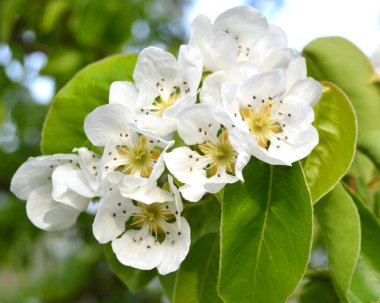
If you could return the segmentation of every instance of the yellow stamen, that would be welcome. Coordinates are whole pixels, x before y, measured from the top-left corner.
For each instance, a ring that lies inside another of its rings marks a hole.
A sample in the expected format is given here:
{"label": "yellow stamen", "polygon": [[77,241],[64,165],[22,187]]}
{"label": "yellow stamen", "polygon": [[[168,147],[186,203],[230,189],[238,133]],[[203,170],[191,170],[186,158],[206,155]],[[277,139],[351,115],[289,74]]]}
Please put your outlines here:
{"label": "yellow stamen", "polygon": [[139,227],[143,227],[144,225],[148,225],[151,231],[154,231],[156,235],[159,233],[163,233],[162,227],[162,223],[169,220],[173,218],[173,215],[166,209],[167,205],[166,203],[153,203],[148,205],[142,203],[138,203],[137,207],[141,210],[133,219],[134,223],[131,225],[135,225]]}
{"label": "yellow stamen", "polygon": [[240,112],[248,126],[250,131],[257,139],[258,145],[264,148],[269,148],[270,142],[270,134],[276,134],[282,132],[282,127],[278,122],[274,121],[271,115],[272,106],[274,101],[270,100],[265,103],[260,110],[254,110],[246,108],[241,109]]}
{"label": "yellow stamen", "polygon": [[211,177],[217,174],[220,168],[225,168],[228,173],[235,174],[236,151],[233,148],[228,139],[228,131],[226,130],[219,135],[216,143],[208,142],[198,145],[199,148],[204,155],[211,157],[211,165],[208,172]]}
{"label": "yellow stamen", "polygon": [[167,100],[164,100],[160,98],[155,102],[155,104],[157,108],[152,111],[156,113],[161,117],[166,109],[175,104],[176,101],[180,98],[180,94],[174,93],[172,94],[171,94]]}
{"label": "yellow stamen", "polygon": [[156,148],[153,148],[147,144],[148,140],[146,136],[140,136],[139,140],[132,146],[121,146],[117,148],[117,152],[128,162],[117,169],[121,171],[126,174],[134,174],[137,172],[140,176],[145,177],[149,177],[152,172],[153,167],[156,161],[161,155],[161,151]]}

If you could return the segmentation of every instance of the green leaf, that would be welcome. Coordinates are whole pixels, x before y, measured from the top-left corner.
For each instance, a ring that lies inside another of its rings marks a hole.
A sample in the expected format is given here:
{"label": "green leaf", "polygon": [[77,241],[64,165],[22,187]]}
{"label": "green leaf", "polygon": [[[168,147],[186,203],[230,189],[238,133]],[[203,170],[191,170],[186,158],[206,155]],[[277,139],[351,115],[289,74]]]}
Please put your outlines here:
{"label": "green leaf", "polygon": [[[368,132],[362,135],[360,139],[358,141],[358,149],[368,156],[376,166],[379,171],[380,171],[380,143],[379,145],[380,139],[380,129]],[[379,106],[380,108],[380,103]]]}
{"label": "green leaf", "polygon": [[127,286],[131,293],[135,293],[141,289],[145,286],[154,278],[156,273],[155,270],[151,270],[145,271],[126,266],[120,263],[117,259],[112,249],[111,244],[107,244],[102,246],[106,259],[107,263],[108,263],[112,270],[121,281]]}
{"label": "green leaf", "polygon": [[292,167],[278,166],[272,166],[252,158],[245,170],[245,184],[237,183],[226,186],[222,210],[221,237],[221,260],[219,293],[225,302],[279,302],[283,303],[296,287],[305,272],[310,253],[312,237],[312,208],[310,195],[300,163],[295,163]]}
{"label": "green leaf", "polygon": [[347,172],[353,160],[356,146],[357,128],[356,117],[355,112],[349,100],[342,90],[333,84],[328,82],[322,82],[323,90],[323,95],[315,107],[315,120],[314,125],[318,129],[319,137],[319,143],[307,158],[303,161],[303,166],[307,181],[310,189],[313,202],[316,202],[333,188]]}
{"label": "green leaf", "polygon": [[42,136],[41,149],[43,154],[66,153],[70,153],[74,147],[88,146],[89,144],[83,129],[83,124],[85,116],[94,109],[99,106],[108,102],[109,89],[110,85],[113,81],[124,80],[132,81],[132,76],[137,57],[136,55],[118,55],[103,60],[90,65],[82,70],[60,90],[54,99],[44,125]]}
{"label": "green leaf", "polygon": [[[209,194],[204,197],[200,202],[196,203],[192,203],[186,204],[192,207],[186,208],[185,206],[184,215],[187,218],[191,228],[191,238],[193,242],[202,236],[209,233],[214,232],[218,232],[220,228],[220,222],[221,210],[220,205],[214,195]],[[210,201],[202,202],[209,197]]]}
{"label": "green leaf", "polygon": [[355,107],[359,123],[359,136],[369,131],[379,129],[380,127],[380,120],[377,118],[380,117],[380,95],[378,89],[375,84],[371,83],[370,80],[374,72],[372,65],[366,55],[352,43],[342,38],[336,37],[329,37],[327,38],[320,38],[313,41],[304,48],[303,53],[307,60],[308,69],[309,75],[319,80],[325,80],[330,81],[338,85],[348,96]]}
{"label": "green leaf", "polygon": [[301,303],[335,303],[339,302],[339,298],[338,298],[331,281],[328,277],[312,277],[302,289],[302,293],[300,294],[298,302]]}
{"label": "green leaf", "polygon": [[325,241],[328,255],[330,274],[337,292],[342,302],[348,302],[347,294],[349,289],[359,255],[360,249],[360,221],[358,212],[356,207],[350,196],[340,184],[339,184],[315,206],[315,214],[322,231],[322,235]]}
{"label": "green leaf", "polygon": [[352,302],[380,302],[380,230],[380,223],[367,207],[362,201],[359,196],[351,192],[350,191],[351,196],[357,207],[359,212],[361,223],[361,250],[356,268],[354,274],[349,295]]}
{"label": "green leaf", "polygon": [[210,233],[200,238],[191,248],[189,254],[175,275],[169,278],[169,282],[174,280],[174,284],[172,284],[172,290],[170,300],[173,303],[220,303],[224,302],[217,296],[217,284],[219,261],[219,236],[215,233]]}
{"label": "green leaf", "polygon": [[177,272],[172,272],[172,273],[165,275],[160,275],[158,276],[163,290],[167,298],[173,298],[175,281],[176,281]]}

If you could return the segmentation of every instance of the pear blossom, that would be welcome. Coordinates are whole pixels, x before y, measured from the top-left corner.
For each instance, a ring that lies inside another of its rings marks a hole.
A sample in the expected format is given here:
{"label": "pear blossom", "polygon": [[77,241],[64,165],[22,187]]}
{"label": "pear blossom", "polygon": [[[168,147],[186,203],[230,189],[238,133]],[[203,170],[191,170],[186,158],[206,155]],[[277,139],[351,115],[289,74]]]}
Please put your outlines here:
{"label": "pear blossom", "polygon": [[286,68],[289,62],[299,56],[296,51],[287,47],[287,38],[284,32],[276,26],[270,25],[262,14],[253,8],[246,6],[240,6],[226,11],[217,17],[214,23],[211,23],[210,19],[203,15],[197,16],[191,24],[190,33],[189,45],[199,49],[201,54],[204,67],[206,71],[216,72],[227,68],[239,61],[248,61],[255,65],[261,71],[268,71],[278,68]]}
{"label": "pear blossom", "polygon": [[[313,103],[318,100],[322,91],[320,88],[313,92],[309,92],[305,95],[292,93],[292,88],[297,85],[297,81],[291,84],[290,92],[286,92],[286,75],[281,69],[275,71],[254,75],[240,85],[228,84],[222,85],[222,103],[225,110],[229,113],[235,124],[236,128],[240,130],[240,145],[248,152],[261,160],[271,164],[288,165],[307,156],[318,143],[318,133],[312,124],[314,118]],[[300,85],[298,91],[302,91],[305,87]]]}
{"label": "pear blossom", "polygon": [[118,259],[122,264],[144,270],[148,270],[157,267],[159,273],[164,275],[177,270],[189,251],[190,241],[190,228],[188,222],[181,215],[183,208],[181,197],[177,189],[174,185],[171,176],[169,176],[170,195],[168,200],[163,202],[157,202],[149,204],[123,197],[118,191],[112,191],[106,194],[102,200],[93,224],[93,234],[100,243],[106,243],[112,241],[112,248]]}
{"label": "pear blossom", "polygon": [[[239,85],[246,81],[251,77],[260,73],[256,67],[248,62],[240,62],[225,70],[219,71],[206,77],[200,91],[200,102],[211,104],[222,107],[222,98],[221,94],[222,90],[222,85],[227,84],[234,84]],[[292,95],[301,97],[312,106],[316,104],[320,97],[322,92],[322,88],[319,82],[310,77],[307,77],[306,61],[304,57],[298,57],[290,62],[285,70],[286,85],[285,90],[287,95]]]}
{"label": "pear blossom", "polygon": [[170,172],[184,185],[179,189],[185,199],[195,202],[200,200],[206,192],[215,193],[219,191],[228,183],[232,183],[243,179],[242,170],[249,160],[250,156],[247,152],[234,146],[231,137],[232,120],[222,111],[212,105],[204,104],[197,104],[184,109],[178,116],[178,134],[188,146],[178,147],[164,155],[166,165]]}
{"label": "pear blossom", "polygon": [[179,55],[178,60],[171,54],[155,47],[149,47],[141,51],[138,57],[133,76],[135,83],[127,81],[119,81],[112,83],[110,90],[109,102],[112,104],[116,103],[127,106],[135,116],[140,127],[154,131],[161,136],[165,136],[175,131],[175,118],[177,113],[183,108],[196,102],[196,96],[202,73],[202,65],[200,55],[198,50],[189,46],[182,46],[179,51]]}
{"label": "pear blossom", "polygon": [[34,225],[42,229],[51,231],[64,229],[69,227],[74,224],[80,213],[86,209],[90,201],[96,194],[99,188],[95,175],[98,160],[95,154],[85,148],[78,149],[79,155],[71,154],[60,154],[49,156],[41,156],[34,158],[30,158],[19,167],[12,179],[11,184],[11,191],[20,199],[27,200],[26,209],[28,217]]}
{"label": "pear blossom", "polygon": [[118,183],[124,196],[134,199],[138,199],[146,203],[153,201],[161,202],[167,200],[167,194],[156,186],[156,182],[163,172],[165,168],[163,157],[167,149],[171,147],[174,142],[170,141],[165,141],[153,133],[136,127],[133,114],[126,106],[119,104],[108,104],[97,108],[86,117],[84,127],[86,133],[89,139],[94,145],[104,147],[104,151],[100,163],[99,172],[102,180],[113,179],[119,179]]}

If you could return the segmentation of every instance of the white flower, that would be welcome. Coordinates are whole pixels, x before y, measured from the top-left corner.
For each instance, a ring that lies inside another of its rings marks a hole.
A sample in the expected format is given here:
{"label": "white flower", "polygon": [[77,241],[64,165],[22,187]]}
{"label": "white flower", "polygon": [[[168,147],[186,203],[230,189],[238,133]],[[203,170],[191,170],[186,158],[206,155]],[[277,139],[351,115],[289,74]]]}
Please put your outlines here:
{"label": "white flower", "polygon": [[215,193],[222,189],[226,184],[236,182],[239,178],[243,179],[242,174],[242,170],[251,156],[243,150],[235,149],[230,140],[232,123],[231,119],[222,111],[211,105],[205,104],[197,104],[184,109],[178,116],[178,134],[189,147],[185,146],[176,148],[171,152],[164,155],[166,165],[170,172],[181,182],[186,184],[179,189],[184,198],[194,202],[199,201],[206,192]]}
{"label": "white flower", "polygon": [[174,186],[172,178],[169,175],[170,197],[166,202],[147,204],[126,198],[116,191],[109,192],[102,200],[93,225],[93,232],[97,240],[101,243],[106,243],[112,240],[112,248],[118,259],[122,264],[140,269],[147,270],[157,267],[159,273],[164,275],[177,270],[189,251],[190,241],[190,228],[188,223],[185,218],[181,217],[183,206],[180,195],[176,187]]}
{"label": "white flower", "polygon": [[177,113],[183,108],[196,102],[196,96],[202,73],[202,66],[199,51],[189,46],[184,46],[180,47],[178,62],[173,55],[158,48],[154,47],[150,47],[143,50],[139,55],[135,68],[133,76],[135,83],[124,81],[118,81],[111,84],[109,102],[122,104],[128,107],[135,115],[140,126],[154,131],[161,136],[165,136],[175,131],[175,118]]}
{"label": "white flower", "polygon": [[137,199],[145,203],[158,202],[166,201],[167,197],[167,193],[156,187],[156,182],[163,172],[165,168],[163,157],[167,149],[171,147],[174,142],[169,142],[162,139],[153,133],[145,130],[137,129],[134,124],[134,116],[128,108],[120,104],[108,104],[97,108],[86,117],[84,125],[85,131],[89,139],[94,145],[104,147],[104,152],[101,159],[100,172],[102,182],[108,179],[119,179],[119,181],[108,181],[112,183],[119,183],[120,188],[123,195],[132,199]]}
{"label": "white flower", "polygon": [[19,198],[23,200],[27,200],[26,208],[29,219],[39,228],[52,231],[64,229],[72,225],[76,220],[79,214],[86,209],[91,198],[95,196],[98,189],[98,183],[94,178],[94,174],[87,169],[89,164],[96,166],[98,161],[95,154],[84,148],[78,149],[79,155],[63,154],[59,154],[51,156],[42,156],[34,158],[29,158],[26,162],[22,164],[13,177],[11,183],[11,191]]}
{"label": "white flower", "polygon": [[191,24],[189,45],[198,48],[201,52],[203,64],[205,69],[213,72],[225,69],[238,61],[248,61],[256,65],[260,71],[269,71],[276,68],[286,68],[289,62],[298,56],[295,50],[287,48],[287,39],[285,33],[279,28],[273,25],[269,25],[264,16],[256,10],[248,6],[242,6],[233,8],[219,15],[213,24],[208,18],[202,15],[198,16]]}
{"label": "white flower", "polygon": [[[291,84],[290,92],[286,92],[286,78],[283,70],[276,70],[271,72],[259,74],[251,77],[239,86],[228,84],[222,85],[222,100],[223,106],[233,119],[237,129],[241,130],[240,144],[252,155],[270,164],[283,164],[288,165],[308,155],[318,142],[318,132],[312,125],[314,118],[313,103],[318,100],[322,91],[320,87],[315,87],[313,92],[305,91],[304,95],[300,93],[308,85],[301,85],[297,82]],[[292,90],[296,86],[296,93]]]}
{"label": "white flower", "polygon": [[[253,76],[261,73],[250,62],[240,62],[225,70],[214,73],[206,77],[203,83],[200,93],[200,102],[211,104],[222,107],[222,91],[221,87],[225,84],[241,84]],[[304,57],[299,57],[290,62],[285,70],[286,80],[286,85],[285,90],[287,95],[300,96],[311,105],[314,106],[321,96],[322,90],[321,85],[317,81],[310,77],[307,77],[306,62]]]}

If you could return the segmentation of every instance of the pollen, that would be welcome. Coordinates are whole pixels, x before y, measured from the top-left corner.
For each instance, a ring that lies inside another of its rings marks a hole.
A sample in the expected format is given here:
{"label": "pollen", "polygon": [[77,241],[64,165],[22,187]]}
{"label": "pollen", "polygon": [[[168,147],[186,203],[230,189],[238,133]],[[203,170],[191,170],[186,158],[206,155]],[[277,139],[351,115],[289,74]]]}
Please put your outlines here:
{"label": "pollen", "polygon": [[235,168],[236,156],[237,154],[230,143],[228,137],[228,131],[224,130],[218,137],[217,141],[214,143],[208,141],[202,144],[198,145],[199,148],[202,153],[210,158],[210,166],[207,173],[211,176],[217,175],[221,168],[225,168],[228,173],[235,174]]}
{"label": "pollen", "polygon": [[257,109],[245,108],[241,109],[240,112],[244,120],[247,124],[252,135],[256,137],[258,144],[263,148],[268,149],[270,145],[272,136],[282,132],[282,128],[280,124],[275,120],[272,113],[274,101],[272,100],[264,101],[262,106],[258,111]]}
{"label": "pollen", "polygon": [[143,177],[149,177],[153,169],[154,164],[156,163],[162,152],[157,148],[148,143],[148,138],[144,136],[140,136],[136,142],[130,146],[119,146],[117,149],[118,153],[121,157],[124,164],[119,167],[118,166],[118,170],[126,174],[131,175],[139,175]]}
{"label": "pollen", "polygon": [[148,225],[151,232],[153,232],[157,235],[159,233],[165,233],[162,228],[165,222],[170,220],[174,217],[172,213],[166,208],[166,203],[153,203],[148,205],[142,203],[138,203],[137,205],[139,212],[133,217],[133,225],[140,227],[143,227],[144,225]]}

